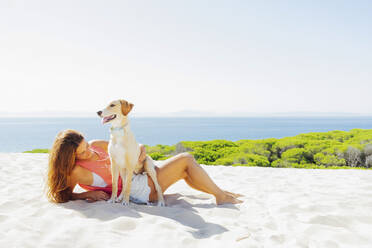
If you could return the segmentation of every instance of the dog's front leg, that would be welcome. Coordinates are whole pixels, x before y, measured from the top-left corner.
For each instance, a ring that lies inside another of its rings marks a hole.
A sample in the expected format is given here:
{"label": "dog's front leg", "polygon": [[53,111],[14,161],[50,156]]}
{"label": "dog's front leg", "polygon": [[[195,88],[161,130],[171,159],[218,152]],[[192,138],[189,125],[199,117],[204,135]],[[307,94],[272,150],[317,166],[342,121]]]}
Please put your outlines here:
{"label": "dog's front leg", "polygon": [[[122,186],[126,185],[125,184],[126,178],[126,169],[124,168],[120,168],[119,170],[120,176],[122,180]],[[121,192],[117,200],[117,202],[121,202],[122,204],[124,197],[124,189],[122,188]]]}
{"label": "dog's front leg", "polygon": [[118,188],[119,171],[119,167],[116,165],[114,160],[111,160],[111,164],[112,182],[112,191],[111,198],[107,201],[110,203],[115,203],[117,198]]}
{"label": "dog's front leg", "polygon": [[123,189],[124,197],[122,204],[123,205],[127,206],[129,205],[130,193],[131,185],[133,174],[133,170],[131,167],[129,170],[129,167],[126,171],[126,176],[125,185]]}

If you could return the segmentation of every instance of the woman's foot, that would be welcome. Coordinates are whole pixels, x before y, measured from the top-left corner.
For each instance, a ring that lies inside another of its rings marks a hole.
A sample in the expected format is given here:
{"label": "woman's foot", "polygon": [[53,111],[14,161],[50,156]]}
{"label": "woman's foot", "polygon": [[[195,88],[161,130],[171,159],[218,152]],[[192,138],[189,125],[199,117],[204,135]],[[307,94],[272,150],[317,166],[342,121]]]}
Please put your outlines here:
{"label": "woman's foot", "polygon": [[216,197],[216,201],[217,205],[225,204],[229,203],[232,204],[236,204],[244,202],[242,201],[237,199],[231,195],[227,193],[224,194],[220,197]]}
{"label": "woman's foot", "polygon": [[230,195],[235,198],[243,197],[244,195],[236,193],[233,193],[228,191],[224,191],[225,193]]}

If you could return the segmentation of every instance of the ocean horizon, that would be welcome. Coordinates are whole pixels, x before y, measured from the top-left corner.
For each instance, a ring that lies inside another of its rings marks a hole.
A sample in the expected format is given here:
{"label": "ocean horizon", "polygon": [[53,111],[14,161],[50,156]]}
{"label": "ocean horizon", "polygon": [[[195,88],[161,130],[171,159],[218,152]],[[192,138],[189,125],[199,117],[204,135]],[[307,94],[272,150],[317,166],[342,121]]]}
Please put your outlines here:
{"label": "ocean horizon", "polygon": [[[368,129],[372,129],[372,117],[203,117],[131,117],[130,122],[131,128],[136,136],[137,142],[151,146],[159,144],[166,145],[174,145],[181,141],[203,141],[221,139],[235,141],[245,139],[250,139],[255,140],[269,138],[280,138],[297,135],[302,133],[317,132],[325,132],[335,130],[348,131],[355,128]],[[87,140],[98,139],[109,140],[109,125],[102,125],[100,119],[88,117],[84,118],[52,118],[40,117],[36,118],[24,117],[13,117],[11,118],[0,118],[0,152],[22,152],[34,149],[49,149],[51,146],[58,132],[65,129],[74,129],[82,132]]]}

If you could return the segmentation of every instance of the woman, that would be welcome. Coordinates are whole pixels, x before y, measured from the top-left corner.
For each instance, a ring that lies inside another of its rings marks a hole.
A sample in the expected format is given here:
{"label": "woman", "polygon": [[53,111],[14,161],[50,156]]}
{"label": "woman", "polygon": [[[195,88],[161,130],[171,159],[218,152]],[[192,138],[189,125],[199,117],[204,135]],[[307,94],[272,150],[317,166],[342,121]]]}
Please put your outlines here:
{"label": "woman", "polygon": [[[58,203],[66,202],[70,200],[84,199],[90,202],[101,200],[107,200],[110,198],[111,188],[110,160],[107,152],[108,145],[108,141],[97,140],[87,143],[82,134],[73,130],[66,130],[59,133],[56,138],[52,147],[49,157],[49,163],[47,185],[47,195],[50,201]],[[156,167],[158,181],[163,192],[170,186],[182,178],[189,186],[197,190],[214,195],[216,199],[216,204],[232,203],[234,204],[243,202],[235,198],[242,196],[241,195],[221,190],[211,179],[205,171],[195,160],[193,156],[187,153],[183,153],[172,157],[165,161],[162,167]],[[144,202],[148,201],[153,202],[157,201],[157,196],[154,184],[150,177],[145,174],[135,175],[131,185],[135,192],[131,191],[132,200],[138,200],[138,202]],[[146,156],[145,147],[140,144],[141,153],[138,161],[143,162]],[[81,193],[74,193],[73,190],[77,184],[88,191]]]}

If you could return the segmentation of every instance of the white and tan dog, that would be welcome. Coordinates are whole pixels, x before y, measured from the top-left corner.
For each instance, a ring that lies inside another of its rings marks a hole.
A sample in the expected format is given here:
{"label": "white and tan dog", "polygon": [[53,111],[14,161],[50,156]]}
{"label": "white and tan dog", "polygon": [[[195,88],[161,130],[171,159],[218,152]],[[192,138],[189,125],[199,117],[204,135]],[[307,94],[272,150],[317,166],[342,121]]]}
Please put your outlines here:
{"label": "white and tan dog", "polygon": [[[158,206],[165,206],[163,194],[157,179],[156,174],[155,165],[151,157],[147,156],[143,164],[139,164],[140,149],[133,133],[130,128],[127,115],[132,109],[134,105],[124,100],[117,100],[110,103],[106,108],[96,113],[102,118],[102,123],[112,123],[111,132],[108,150],[111,162],[112,184],[112,194],[109,203],[122,202],[123,205],[129,205],[130,193],[132,178],[134,173],[137,174],[146,171],[153,181],[158,195]],[[123,188],[121,193],[117,199],[119,174],[121,176]]]}

